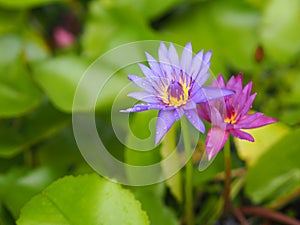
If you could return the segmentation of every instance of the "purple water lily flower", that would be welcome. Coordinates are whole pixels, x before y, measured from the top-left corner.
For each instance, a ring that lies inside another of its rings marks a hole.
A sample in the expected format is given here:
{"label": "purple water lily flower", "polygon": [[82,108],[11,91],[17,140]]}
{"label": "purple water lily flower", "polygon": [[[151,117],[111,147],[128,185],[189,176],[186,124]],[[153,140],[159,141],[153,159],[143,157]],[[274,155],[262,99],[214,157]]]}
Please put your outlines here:
{"label": "purple water lily flower", "polygon": [[242,130],[245,129],[249,129],[264,126],[278,121],[270,117],[265,116],[260,111],[249,115],[249,111],[256,96],[256,93],[251,95],[252,86],[252,82],[248,83],[243,89],[242,82],[242,75],[240,72],[236,77],[232,76],[226,85],[223,76],[219,75],[217,80],[213,82],[211,86],[214,87],[227,88],[235,91],[234,95],[224,97],[223,99],[219,99],[206,103],[201,103],[198,112],[201,118],[211,123],[213,127],[209,130],[206,141],[206,152],[209,160],[213,158],[222,148],[226,142],[230,133],[235,137],[253,142],[254,140],[253,136]]}
{"label": "purple water lily flower", "polygon": [[146,92],[134,92],[127,95],[143,102],[146,104],[137,104],[130,108],[120,112],[138,112],[148,110],[159,110],[156,130],[155,145],[159,142],[174,123],[178,120],[185,114],[188,119],[196,129],[203,133],[205,132],[205,127],[198,114],[197,115],[196,104],[210,100],[233,94],[233,91],[229,90],[202,86],[206,81],[210,75],[208,71],[210,66],[211,51],[204,54],[203,49],[194,56],[193,55],[191,42],[184,47],[180,60],[173,44],[171,43],[168,50],[162,41],[158,50],[159,58],[159,62],[154,59],[150,54],[146,53],[147,60],[150,67],[140,64],[139,65],[145,77],[130,75],[127,77],[134,83]]}

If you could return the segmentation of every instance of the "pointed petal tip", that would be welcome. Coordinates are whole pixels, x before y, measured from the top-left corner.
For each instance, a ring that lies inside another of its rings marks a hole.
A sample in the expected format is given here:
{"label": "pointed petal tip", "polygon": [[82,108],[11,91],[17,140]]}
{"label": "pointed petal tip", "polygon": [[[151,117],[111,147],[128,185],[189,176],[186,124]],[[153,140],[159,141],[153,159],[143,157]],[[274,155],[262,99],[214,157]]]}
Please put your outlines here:
{"label": "pointed petal tip", "polygon": [[190,51],[192,48],[192,46],[191,41],[188,41],[184,48]]}
{"label": "pointed petal tip", "polygon": [[237,79],[241,79],[242,80],[243,73],[241,72],[240,71],[237,75]]}
{"label": "pointed petal tip", "polygon": [[206,63],[208,63],[211,58],[212,54],[212,50],[210,50],[206,52],[203,57],[203,61]]}

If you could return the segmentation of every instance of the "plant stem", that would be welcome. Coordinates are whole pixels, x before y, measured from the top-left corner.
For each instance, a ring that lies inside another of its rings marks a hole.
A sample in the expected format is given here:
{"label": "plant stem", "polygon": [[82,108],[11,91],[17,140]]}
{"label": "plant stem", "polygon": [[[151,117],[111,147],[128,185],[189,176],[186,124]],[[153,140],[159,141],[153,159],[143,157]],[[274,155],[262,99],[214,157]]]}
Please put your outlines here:
{"label": "plant stem", "polygon": [[194,225],[194,219],[193,198],[193,165],[192,154],[191,143],[189,134],[188,129],[186,118],[182,118],[181,128],[183,136],[184,141],[185,155],[187,162],[185,170],[186,171],[185,184],[185,212],[186,224],[189,225]]}
{"label": "plant stem", "polygon": [[230,144],[230,140],[228,140],[225,145],[224,148],[224,152],[225,170],[225,182],[224,201],[224,205],[223,214],[223,218],[226,218],[231,208],[230,199],[231,180],[231,159]]}
{"label": "plant stem", "polygon": [[240,208],[240,211],[246,215],[254,215],[259,216],[273,220],[284,224],[295,225],[300,225],[300,221],[299,221],[296,219],[294,219],[282,213],[274,211],[273,210],[261,207],[249,206],[247,207],[245,206]]}

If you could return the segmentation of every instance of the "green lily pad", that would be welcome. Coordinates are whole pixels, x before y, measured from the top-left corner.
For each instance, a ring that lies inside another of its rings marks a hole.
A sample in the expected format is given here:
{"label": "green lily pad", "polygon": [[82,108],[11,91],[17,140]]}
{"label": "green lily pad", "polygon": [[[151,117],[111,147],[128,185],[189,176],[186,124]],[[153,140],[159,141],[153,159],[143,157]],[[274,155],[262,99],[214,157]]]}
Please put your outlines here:
{"label": "green lily pad", "polygon": [[141,204],[134,198],[133,194],[119,185],[102,178],[95,174],[91,174],[75,177],[65,177],[55,182],[49,186],[40,194],[31,199],[22,209],[20,217],[17,222],[18,225],[44,225],[48,224],[57,225],[65,224],[74,225],[97,224],[108,225],[115,224],[146,225],[150,223],[146,214],[141,208]]}
{"label": "green lily pad", "polygon": [[19,216],[20,210],[27,201],[32,197],[44,189],[48,185],[57,178],[62,175],[61,171],[47,167],[40,167],[33,170],[29,170],[25,168],[16,168],[12,169],[7,173],[0,176],[0,196],[7,209],[11,212],[16,220]]}

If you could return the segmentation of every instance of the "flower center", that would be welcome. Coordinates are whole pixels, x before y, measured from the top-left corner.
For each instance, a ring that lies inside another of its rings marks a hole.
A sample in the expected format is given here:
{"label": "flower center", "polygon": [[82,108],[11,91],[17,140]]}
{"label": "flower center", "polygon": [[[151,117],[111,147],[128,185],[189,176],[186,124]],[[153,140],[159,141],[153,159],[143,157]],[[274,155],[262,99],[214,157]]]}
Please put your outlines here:
{"label": "flower center", "polygon": [[190,87],[185,81],[184,83],[181,79],[180,81],[172,80],[163,93],[161,98],[164,103],[170,106],[178,107],[182,105],[186,104],[187,101],[189,96],[189,91]]}
{"label": "flower center", "polygon": [[229,124],[235,124],[237,121],[237,112],[234,113],[229,115],[224,119],[224,123],[225,122]]}

